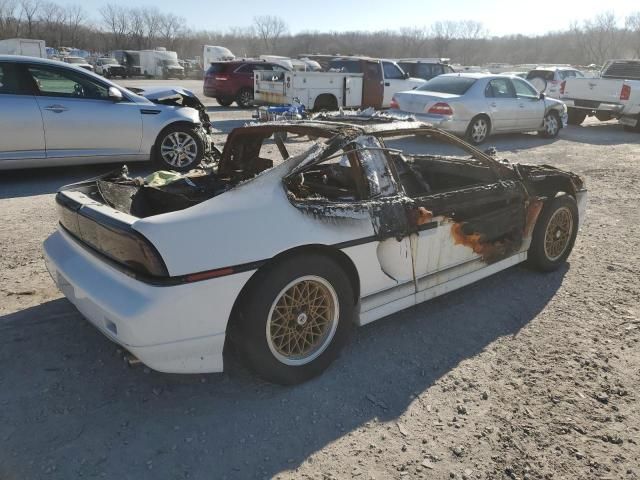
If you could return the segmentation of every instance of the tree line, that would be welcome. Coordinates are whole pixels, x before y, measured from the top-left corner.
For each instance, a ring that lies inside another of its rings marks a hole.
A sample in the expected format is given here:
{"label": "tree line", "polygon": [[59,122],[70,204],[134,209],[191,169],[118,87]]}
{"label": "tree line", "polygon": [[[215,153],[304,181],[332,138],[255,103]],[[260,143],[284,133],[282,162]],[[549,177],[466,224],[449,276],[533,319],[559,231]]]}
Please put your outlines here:
{"label": "tree line", "polygon": [[388,58],[409,57],[446,57],[465,66],[498,62],[505,63],[569,63],[578,65],[601,64],[609,58],[640,58],[640,10],[620,20],[611,12],[603,12],[588,20],[570,23],[566,30],[532,36],[518,35],[495,36],[476,20],[439,21],[427,26],[402,28],[397,30],[330,32],[310,31],[291,34],[286,23],[278,16],[256,16],[250,25],[242,27],[229,27],[223,31],[190,29],[185,18],[151,7],[130,7],[114,4],[105,4],[93,19],[81,5],[63,6],[47,0],[0,0],[0,38],[25,37],[45,40],[49,47],[67,46],[105,53],[115,49],[144,49],[162,46],[175,51],[183,58],[192,58],[202,53],[202,44],[225,46],[237,55],[246,57],[268,54],[292,56],[302,53],[357,54]]}

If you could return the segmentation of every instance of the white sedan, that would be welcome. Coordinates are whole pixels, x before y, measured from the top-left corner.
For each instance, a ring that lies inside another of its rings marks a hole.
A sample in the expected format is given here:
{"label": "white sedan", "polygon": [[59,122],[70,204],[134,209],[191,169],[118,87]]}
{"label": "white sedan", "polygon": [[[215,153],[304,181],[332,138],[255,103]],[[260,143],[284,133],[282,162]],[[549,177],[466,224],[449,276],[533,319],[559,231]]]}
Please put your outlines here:
{"label": "white sedan", "polygon": [[[382,121],[365,125],[354,117],[341,121],[335,120],[261,124],[235,129],[229,136],[216,170],[195,170],[183,176],[159,172],[141,181],[119,172],[63,188],[56,196],[61,226],[43,244],[49,273],[64,294],[93,325],[153,369],[164,372],[194,373],[222,371],[224,342],[231,341],[251,368],[270,381],[288,384],[304,381],[322,372],[337,356],[354,324],[363,325],[478,280],[523,261],[545,272],[561,266],[573,247],[587,197],[583,182],[577,175],[548,166],[532,166],[499,162],[453,135],[417,122]],[[318,139],[301,153],[290,157],[289,150],[304,136]],[[421,153],[390,148],[391,143],[409,141],[422,145]],[[282,156],[275,161],[265,157],[268,148]],[[457,156],[443,156],[441,148],[455,149]]]}
{"label": "white sedan", "polygon": [[491,134],[536,131],[544,137],[554,138],[567,123],[567,111],[563,102],[547,97],[536,90],[529,82],[515,75],[498,75],[479,73],[458,73],[441,75],[432,79],[416,89],[395,94],[390,109],[413,115],[417,118],[452,133],[466,137],[473,144],[482,144]]}

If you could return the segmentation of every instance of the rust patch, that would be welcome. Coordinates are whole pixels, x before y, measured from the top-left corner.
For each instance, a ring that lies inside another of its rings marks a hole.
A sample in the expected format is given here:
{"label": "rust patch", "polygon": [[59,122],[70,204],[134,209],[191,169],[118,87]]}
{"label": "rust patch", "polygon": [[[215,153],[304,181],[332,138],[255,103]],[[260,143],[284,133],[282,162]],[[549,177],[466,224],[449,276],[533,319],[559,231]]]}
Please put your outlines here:
{"label": "rust patch", "polygon": [[457,222],[453,224],[451,228],[451,232],[455,245],[462,245],[471,248],[476,254],[480,255],[481,259],[488,264],[504,259],[516,251],[517,247],[517,242],[510,238],[488,242],[484,241],[481,233],[476,232],[465,234],[464,229],[464,223]]}
{"label": "rust patch", "polygon": [[536,198],[530,201],[527,209],[526,216],[526,220],[524,232],[524,237],[527,238],[531,236],[536,223],[538,217],[542,209],[544,203],[542,199]]}
{"label": "rust patch", "polygon": [[417,209],[413,209],[409,211],[410,224],[415,227],[429,223],[433,219],[434,215],[432,211],[429,210],[424,207],[418,207]]}

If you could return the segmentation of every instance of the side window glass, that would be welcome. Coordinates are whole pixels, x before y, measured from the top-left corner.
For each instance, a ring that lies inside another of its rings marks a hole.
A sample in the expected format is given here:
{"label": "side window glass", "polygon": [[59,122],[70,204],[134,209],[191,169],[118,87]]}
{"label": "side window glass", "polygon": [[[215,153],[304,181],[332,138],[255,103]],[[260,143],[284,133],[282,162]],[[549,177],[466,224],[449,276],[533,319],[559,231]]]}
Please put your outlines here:
{"label": "side window glass", "polygon": [[427,64],[418,64],[418,76],[421,78],[430,78],[433,76],[432,71],[431,65]]}
{"label": "side window glass", "polygon": [[536,99],[538,98],[538,94],[533,88],[523,81],[518,79],[513,79],[512,83],[513,83],[516,93],[518,98]]}
{"label": "side window glass", "polygon": [[250,65],[241,65],[236,71],[236,73],[249,73],[253,71]]}
{"label": "side window glass", "polygon": [[0,63],[0,94],[27,94],[23,85],[18,81],[16,69],[14,65]]}
{"label": "side window glass", "polygon": [[389,62],[383,62],[383,67],[385,79],[403,79],[404,76],[401,70],[395,65]]}
{"label": "side window glass", "polygon": [[490,81],[485,90],[485,96],[495,98],[515,98],[515,92],[511,83],[509,79],[503,78],[498,78]]}
{"label": "side window glass", "polygon": [[100,84],[94,82],[87,77],[75,72],[65,71],[48,67],[30,66],[28,70],[36,83],[39,90],[42,95],[58,97],[98,99],[108,99],[108,88]]}

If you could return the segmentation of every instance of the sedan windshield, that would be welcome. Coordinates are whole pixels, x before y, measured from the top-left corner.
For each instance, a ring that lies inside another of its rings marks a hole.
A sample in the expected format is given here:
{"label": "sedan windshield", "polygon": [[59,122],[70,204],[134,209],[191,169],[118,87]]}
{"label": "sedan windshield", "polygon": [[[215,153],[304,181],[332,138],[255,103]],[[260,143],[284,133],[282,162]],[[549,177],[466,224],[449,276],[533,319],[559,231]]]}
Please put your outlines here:
{"label": "sedan windshield", "polygon": [[116,65],[118,64],[117,60],[114,58],[103,58],[101,60],[103,64]]}
{"label": "sedan windshield", "polygon": [[440,76],[432,79],[417,89],[419,90],[458,95],[464,95],[477,80],[478,79],[458,76]]}

